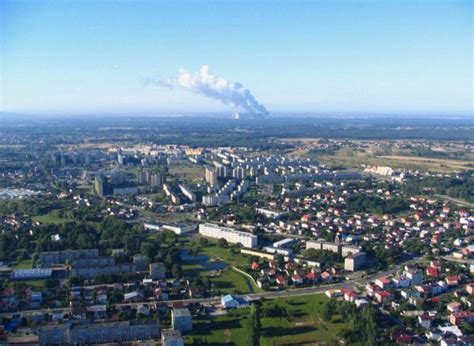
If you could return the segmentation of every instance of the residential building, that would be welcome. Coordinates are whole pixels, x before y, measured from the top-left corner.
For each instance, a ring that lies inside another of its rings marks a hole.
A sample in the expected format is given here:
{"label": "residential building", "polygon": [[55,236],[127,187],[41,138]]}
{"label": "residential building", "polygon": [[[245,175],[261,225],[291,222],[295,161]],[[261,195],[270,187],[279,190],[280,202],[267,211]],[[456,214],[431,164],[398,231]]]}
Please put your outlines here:
{"label": "residential building", "polygon": [[172,325],[172,329],[177,330],[181,332],[186,332],[191,331],[193,327],[192,324],[192,317],[189,311],[189,309],[185,308],[174,308],[171,313]]}
{"label": "residential building", "polygon": [[151,279],[155,280],[159,280],[165,278],[165,273],[166,269],[163,263],[153,263],[149,264],[149,270]]}
{"label": "residential building", "polygon": [[207,223],[199,225],[199,233],[206,237],[217,239],[224,238],[227,242],[236,244],[241,243],[244,247],[251,248],[256,247],[258,242],[258,238],[257,236],[247,232],[238,231],[234,229],[217,225],[215,224]]}
{"label": "residential building", "polygon": [[366,253],[364,252],[358,252],[353,255],[346,257],[344,261],[344,269],[347,271],[357,271],[365,265],[366,261]]}
{"label": "residential building", "polygon": [[161,345],[164,346],[184,346],[184,341],[180,331],[178,330],[163,330],[161,336]]}

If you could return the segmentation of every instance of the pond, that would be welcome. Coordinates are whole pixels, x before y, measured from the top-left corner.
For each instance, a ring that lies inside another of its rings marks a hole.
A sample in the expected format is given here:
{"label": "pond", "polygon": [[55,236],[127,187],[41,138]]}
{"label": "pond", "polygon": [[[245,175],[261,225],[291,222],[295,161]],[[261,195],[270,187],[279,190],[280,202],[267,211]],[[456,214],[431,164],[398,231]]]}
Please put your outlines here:
{"label": "pond", "polygon": [[209,270],[222,270],[228,268],[229,266],[226,262],[214,260],[209,257],[210,256],[202,255],[192,255],[187,251],[183,250],[180,254],[181,261],[190,263],[199,263],[204,269]]}

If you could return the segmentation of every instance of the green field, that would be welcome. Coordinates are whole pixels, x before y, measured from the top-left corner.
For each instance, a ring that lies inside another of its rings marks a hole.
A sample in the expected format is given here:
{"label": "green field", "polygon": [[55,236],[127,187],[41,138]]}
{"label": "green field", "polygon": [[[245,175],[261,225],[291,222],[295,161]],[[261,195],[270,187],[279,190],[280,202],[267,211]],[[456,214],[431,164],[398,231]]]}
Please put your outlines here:
{"label": "green field", "polygon": [[240,253],[234,254],[231,252],[230,248],[226,248],[218,247],[215,242],[210,241],[208,246],[202,248],[201,253],[206,255],[212,258],[219,259],[233,266],[240,267],[249,267],[249,257],[241,254]]}
{"label": "green field", "polygon": [[261,338],[261,345],[285,345],[301,343],[305,343],[310,344],[318,342],[322,342],[332,344],[338,340],[338,333],[346,325],[338,316],[334,316],[331,321],[324,321],[321,316],[324,303],[330,300],[324,295],[321,294],[317,295],[305,296],[286,299],[280,299],[273,301],[265,301],[264,307],[277,303],[288,311],[289,318],[271,318],[267,317],[261,318],[262,329]]}
{"label": "green field", "polygon": [[214,293],[217,294],[240,293],[244,294],[248,293],[252,293],[258,290],[254,285],[249,278],[238,272],[232,269],[227,269],[222,271],[220,276],[210,279],[214,286]]}
{"label": "green field", "polygon": [[246,336],[248,333],[245,327],[245,318],[248,316],[249,308],[230,311],[227,315],[216,317],[211,317],[203,316],[193,320],[193,333],[185,339],[187,345],[192,344],[193,340],[198,339],[205,340],[208,345],[227,345],[244,346],[245,344]]}
{"label": "green field", "polygon": [[15,262],[12,266],[13,269],[29,269],[33,268],[33,260],[29,259],[27,260],[23,260],[19,262]]}
{"label": "green field", "polygon": [[[328,299],[324,294],[263,301],[261,312],[276,303],[285,308],[289,316],[285,318],[271,317],[261,317],[261,332],[260,345],[269,345],[321,344],[333,345],[339,340],[338,333],[347,325],[336,315],[329,321],[325,321],[321,318],[323,306]],[[247,332],[244,321],[249,309],[240,310],[230,311],[228,315],[214,318],[206,318],[202,317],[196,320],[194,332],[185,339],[188,345],[195,339],[205,340],[209,345],[244,345]]]}
{"label": "green field", "polygon": [[48,214],[35,216],[34,215],[33,220],[44,224],[63,224],[71,221],[70,219],[62,218],[56,215],[50,213]]}
{"label": "green field", "polygon": [[235,294],[233,293],[242,294],[252,293],[259,290],[251,281],[248,277],[230,268],[222,270],[218,276],[210,276],[212,271],[207,270],[197,263],[193,263],[191,264],[183,264],[182,267],[184,275],[188,277],[199,275],[203,277],[208,276],[213,286],[213,294],[216,295]]}

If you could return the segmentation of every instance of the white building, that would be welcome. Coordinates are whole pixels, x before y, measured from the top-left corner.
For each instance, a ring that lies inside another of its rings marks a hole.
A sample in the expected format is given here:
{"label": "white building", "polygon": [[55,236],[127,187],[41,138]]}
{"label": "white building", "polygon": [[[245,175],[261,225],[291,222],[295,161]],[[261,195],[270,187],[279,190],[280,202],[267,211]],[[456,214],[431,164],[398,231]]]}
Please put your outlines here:
{"label": "white building", "polygon": [[215,224],[208,223],[199,225],[199,233],[206,237],[217,239],[224,238],[227,242],[236,244],[239,243],[248,248],[252,248],[257,246],[258,240],[257,236],[247,232],[238,231],[234,229],[217,225]]}

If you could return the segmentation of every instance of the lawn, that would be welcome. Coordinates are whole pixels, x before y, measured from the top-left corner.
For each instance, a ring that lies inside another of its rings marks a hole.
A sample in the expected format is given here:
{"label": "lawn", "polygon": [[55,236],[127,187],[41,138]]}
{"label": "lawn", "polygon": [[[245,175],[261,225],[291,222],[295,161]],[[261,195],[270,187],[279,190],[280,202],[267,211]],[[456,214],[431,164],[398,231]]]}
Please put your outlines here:
{"label": "lawn", "polygon": [[69,219],[63,218],[53,214],[49,213],[49,214],[35,216],[34,215],[33,220],[44,224],[62,224],[72,221]]}
{"label": "lawn", "polygon": [[261,317],[261,323],[262,327],[261,334],[261,345],[285,345],[303,343],[311,344],[319,342],[324,342],[330,344],[334,343],[338,338],[337,336],[339,332],[345,325],[336,314],[331,321],[324,321],[321,316],[324,303],[329,300],[324,294],[265,301],[263,305],[263,309],[276,303],[286,308],[289,318],[267,317]]}
{"label": "lawn", "polygon": [[[299,297],[264,301],[261,311],[276,303],[287,310],[289,317],[285,318],[261,317],[261,332],[260,345],[265,346],[308,344],[335,344],[338,339],[337,334],[344,328],[345,324],[336,314],[331,321],[325,321],[321,318],[323,305],[329,299],[324,295],[319,294]],[[231,310],[227,315],[214,318],[208,317],[200,317],[194,320],[194,331],[186,339],[186,344],[191,344],[194,338],[204,340],[210,345],[245,345],[246,333],[245,318],[248,313],[248,309]]]}
{"label": "lawn", "polygon": [[[258,290],[250,280],[250,279],[238,272],[230,268],[221,271],[219,276],[209,277],[211,282],[213,283],[213,295],[221,295],[239,293],[245,294],[254,292]],[[182,265],[183,273],[185,277],[192,277],[197,275],[204,276],[208,276],[212,272],[204,268],[198,263],[188,263]]]}
{"label": "lawn", "polygon": [[29,269],[33,268],[33,260],[31,259],[27,259],[29,260],[23,260],[19,262],[15,262],[12,266],[13,269]]}
{"label": "lawn", "polygon": [[231,311],[226,315],[212,318],[212,317],[205,316],[199,317],[193,320],[193,333],[185,338],[186,344],[192,344],[193,339],[198,339],[205,340],[208,345],[232,345],[236,346],[245,345],[246,336],[248,333],[245,326],[245,318],[248,314],[249,310],[248,308],[242,309]]}
{"label": "lawn", "polygon": [[234,270],[229,268],[222,271],[220,276],[212,278],[211,277],[211,281],[214,285],[214,294],[226,294],[241,293],[243,294],[256,292],[256,288],[249,278],[238,272]]}
{"label": "lawn", "polygon": [[233,266],[240,267],[245,267],[249,266],[249,257],[238,253],[236,254],[232,253],[230,248],[226,248],[218,247],[215,242],[209,241],[209,245],[206,247],[202,247],[201,253],[206,255],[212,258],[219,259]]}

